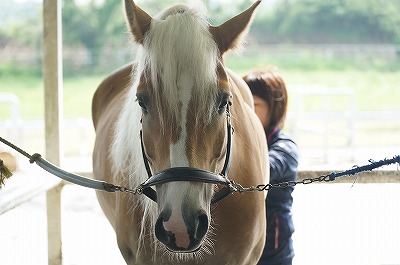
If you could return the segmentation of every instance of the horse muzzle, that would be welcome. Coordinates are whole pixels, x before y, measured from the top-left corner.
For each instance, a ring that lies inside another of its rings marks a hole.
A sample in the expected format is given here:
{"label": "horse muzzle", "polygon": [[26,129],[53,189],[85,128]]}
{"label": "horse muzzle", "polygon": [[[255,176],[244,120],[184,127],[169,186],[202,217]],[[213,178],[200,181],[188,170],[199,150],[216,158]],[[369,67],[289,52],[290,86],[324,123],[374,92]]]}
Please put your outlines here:
{"label": "horse muzzle", "polygon": [[171,211],[162,211],[155,225],[155,234],[158,240],[166,246],[169,251],[177,253],[190,253],[198,251],[201,247],[204,238],[209,228],[209,219],[207,214],[201,211],[196,214],[191,212],[189,215],[182,216],[181,223],[171,216]]}

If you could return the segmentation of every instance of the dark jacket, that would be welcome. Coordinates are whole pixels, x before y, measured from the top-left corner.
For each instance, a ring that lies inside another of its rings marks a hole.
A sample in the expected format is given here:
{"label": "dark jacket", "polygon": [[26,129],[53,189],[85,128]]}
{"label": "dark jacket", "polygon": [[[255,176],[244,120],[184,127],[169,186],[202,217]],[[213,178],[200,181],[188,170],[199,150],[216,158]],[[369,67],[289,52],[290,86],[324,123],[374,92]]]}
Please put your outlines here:
{"label": "dark jacket", "polygon": [[[291,237],[294,231],[294,227],[291,210],[293,201],[292,194],[294,187],[288,187],[269,190],[266,200],[267,224],[267,239],[262,256],[258,264],[262,265],[271,264],[285,264],[286,261],[290,261],[294,256],[294,251]],[[274,130],[268,137],[270,172],[270,183],[274,184],[287,181],[294,181],[297,179],[298,157],[298,150],[296,144],[289,137],[285,135],[279,130]]]}

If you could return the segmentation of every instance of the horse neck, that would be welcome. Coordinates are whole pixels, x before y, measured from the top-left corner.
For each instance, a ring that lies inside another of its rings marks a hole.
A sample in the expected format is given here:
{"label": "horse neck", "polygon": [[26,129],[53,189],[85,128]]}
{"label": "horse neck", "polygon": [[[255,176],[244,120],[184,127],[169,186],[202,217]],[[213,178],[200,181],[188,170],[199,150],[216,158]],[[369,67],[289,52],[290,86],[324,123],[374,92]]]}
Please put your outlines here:
{"label": "horse neck", "polygon": [[238,100],[244,99],[243,100],[250,108],[254,109],[254,102],[253,97],[251,91],[245,81],[239,76],[234,72],[228,68],[225,68],[226,72],[233,82],[233,89],[238,90],[241,96],[242,97]]}
{"label": "horse neck", "polygon": [[[250,90],[245,82],[238,76],[229,69],[227,71],[232,81],[231,84],[232,94],[234,99],[232,109],[231,107],[232,124],[234,128],[233,149],[234,154],[233,157],[231,173],[236,173],[242,168],[252,168],[248,166],[244,166],[244,164],[259,160],[259,157],[267,157],[267,153],[265,133],[259,120],[254,111],[254,105],[252,96]],[[265,172],[256,172],[256,174],[264,175]]]}

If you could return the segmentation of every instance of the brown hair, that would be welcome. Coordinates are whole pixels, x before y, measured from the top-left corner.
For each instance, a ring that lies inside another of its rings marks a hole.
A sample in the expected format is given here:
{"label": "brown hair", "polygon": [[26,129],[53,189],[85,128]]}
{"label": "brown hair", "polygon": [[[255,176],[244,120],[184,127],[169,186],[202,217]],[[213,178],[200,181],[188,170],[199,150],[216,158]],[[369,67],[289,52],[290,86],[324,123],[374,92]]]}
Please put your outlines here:
{"label": "brown hair", "polygon": [[244,81],[246,82],[250,89],[253,95],[257,96],[263,99],[268,103],[269,109],[270,121],[266,128],[264,128],[267,135],[273,131],[276,127],[283,128],[287,110],[288,99],[288,95],[285,83],[284,83],[283,79],[276,70],[272,69],[265,72],[261,71],[252,72],[243,77]]}

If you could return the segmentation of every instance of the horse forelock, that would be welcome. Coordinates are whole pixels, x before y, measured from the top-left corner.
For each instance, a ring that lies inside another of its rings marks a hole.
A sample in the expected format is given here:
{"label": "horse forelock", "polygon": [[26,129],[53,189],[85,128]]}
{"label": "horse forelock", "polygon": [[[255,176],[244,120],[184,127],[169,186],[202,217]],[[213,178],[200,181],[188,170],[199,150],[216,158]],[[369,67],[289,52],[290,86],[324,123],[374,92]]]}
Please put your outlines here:
{"label": "horse forelock", "polygon": [[194,85],[192,96],[197,103],[201,103],[198,110],[198,115],[203,115],[203,117],[210,117],[211,113],[210,107],[216,97],[218,90],[218,84],[216,71],[218,60],[218,48],[209,31],[209,25],[205,17],[204,7],[180,5],[177,5],[157,15],[151,24],[151,27],[143,42],[143,54],[139,55],[137,63],[142,65],[142,73],[147,80],[151,80],[152,92],[156,100],[156,105],[161,117],[169,117],[176,118],[180,111],[179,96],[181,92],[177,86],[177,84],[182,74],[188,75],[192,78]]}

